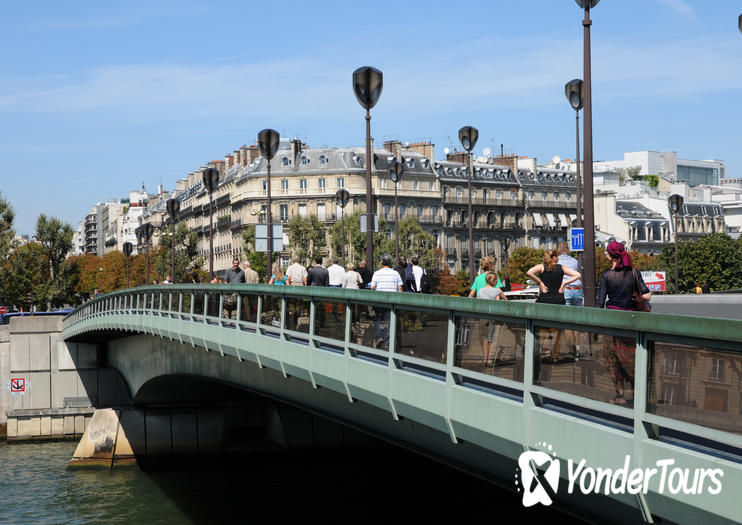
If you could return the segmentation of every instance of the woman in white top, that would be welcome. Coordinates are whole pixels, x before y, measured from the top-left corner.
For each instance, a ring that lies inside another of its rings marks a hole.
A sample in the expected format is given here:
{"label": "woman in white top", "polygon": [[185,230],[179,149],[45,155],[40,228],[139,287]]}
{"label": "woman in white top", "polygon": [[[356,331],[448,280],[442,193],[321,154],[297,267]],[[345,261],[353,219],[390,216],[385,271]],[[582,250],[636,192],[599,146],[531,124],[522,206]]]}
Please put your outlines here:
{"label": "woman in white top", "polygon": [[362,280],[359,273],[354,270],[354,264],[346,264],[346,272],[343,277],[342,284],[342,288],[359,289],[359,284],[361,284]]}

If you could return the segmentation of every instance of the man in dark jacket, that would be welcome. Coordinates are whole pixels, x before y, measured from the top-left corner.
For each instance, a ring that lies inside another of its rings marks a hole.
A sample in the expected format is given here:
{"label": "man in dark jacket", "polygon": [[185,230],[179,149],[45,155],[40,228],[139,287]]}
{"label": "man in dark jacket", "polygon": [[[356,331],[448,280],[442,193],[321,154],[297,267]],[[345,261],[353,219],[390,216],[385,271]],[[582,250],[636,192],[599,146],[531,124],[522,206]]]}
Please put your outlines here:
{"label": "man in dark jacket", "polygon": [[322,266],[322,256],[315,258],[315,265],[309,271],[307,275],[307,286],[322,286],[326,287],[329,286],[329,273],[327,269]]}
{"label": "man in dark jacket", "polygon": [[367,266],[366,260],[360,261],[359,266],[356,270],[359,274],[361,276],[362,282],[361,288],[365,290],[370,282],[371,282],[373,274]]}
{"label": "man in dark jacket", "polygon": [[403,284],[403,292],[409,292],[413,290],[414,277],[412,273],[412,267],[408,264],[405,256],[400,256],[398,261],[398,265],[393,269],[398,272],[402,280]]}

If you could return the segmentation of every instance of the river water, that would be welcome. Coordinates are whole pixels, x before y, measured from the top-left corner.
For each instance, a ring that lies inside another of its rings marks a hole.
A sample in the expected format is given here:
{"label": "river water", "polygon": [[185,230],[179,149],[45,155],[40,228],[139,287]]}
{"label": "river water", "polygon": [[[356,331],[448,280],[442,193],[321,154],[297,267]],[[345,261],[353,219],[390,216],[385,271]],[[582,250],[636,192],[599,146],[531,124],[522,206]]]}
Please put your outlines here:
{"label": "river water", "polygon": [[322,454],[269,453],[230,459],[225,463],[183,467],[90,471],[65,469],[77,443],[62,442],[11,444],[0,442],[0,522],[9,524],[154,523],[259,523],[283,521],[287,517],[332,523],[404,518],[442,520],[445,513],[453,511],[452,521],[466,523],[473,517],[498,520],[508,514],[519,519],[546,519],[550,523],[577,523],[552,509],[523,509],[519,496],[400,449],[393,448],[376,451],[334,452]]}

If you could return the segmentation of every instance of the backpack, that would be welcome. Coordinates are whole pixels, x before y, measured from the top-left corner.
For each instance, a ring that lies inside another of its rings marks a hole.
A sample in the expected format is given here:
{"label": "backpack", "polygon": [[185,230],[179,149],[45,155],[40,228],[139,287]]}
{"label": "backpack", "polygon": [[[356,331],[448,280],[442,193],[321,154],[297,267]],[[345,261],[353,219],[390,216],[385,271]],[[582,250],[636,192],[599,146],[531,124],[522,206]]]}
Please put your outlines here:
{"label": "backpack", "polygon": [[423,270],[423,274],[421,278],[420,291],[421,293],[428,294],[432,293],[432,284],[430,278],[425,270]]}

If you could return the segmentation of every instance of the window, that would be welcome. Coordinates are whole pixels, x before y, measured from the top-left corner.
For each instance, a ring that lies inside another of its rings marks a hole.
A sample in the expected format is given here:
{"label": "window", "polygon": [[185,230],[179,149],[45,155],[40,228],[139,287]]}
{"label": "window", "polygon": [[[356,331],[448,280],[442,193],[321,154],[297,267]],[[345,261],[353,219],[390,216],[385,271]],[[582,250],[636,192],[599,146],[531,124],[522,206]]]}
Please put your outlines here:
{"label": "window", "polygon": [[463,194],[463,189],[458,187],[456,189],[456,196],[457,200],[460,200],[462,198]]}
{"label": "window", "polygon": [[262,189],[264,192],[267,191],[267,180],[263,180],[265,181],[262,181]]}
{"label": "window", "polygon": [[299,216],[303,218],[307,216],[307,208],[306,204],[299,204],[298,209]]}
{"label": "window", "polygon": [[[325,204],[318,204],[317,207],[317,215],[319,220],[324,221],[326,218],[325,208]],[[320,179],[323,180],[325,179]]]}
{"label": "window", "polygon": [[547,198],[547,192],[545,191],[543,191],[541,195],[542,200],[546,200]]}
{"label": "window", "polygon": [[724,370],[724,358],[712,358],[712,365],[710,378],[714,380],[720,381],[724,380],[723,374]]}
{"label": "window", "polygon": [[283,157],[282,160],[282,166],[286,167],[289,166],[290,166],[290,159],[286,157]]}
{"label": "window", "polygon": [[404,204],[400,204],[399,209],[399,215],[400,219],[404,218],[406,210],[406,206]]}
{"label": "window", "polygon": [[384,218],[387,219],[389,218],[390,210],[390,205],[386,204],[383,207],[384,214]]}
{"label": "window", "polygon": [[284,204],[280,206],[280,220],[283,221],[287,221],[288,219],[288,206]]}
{"label": "window", "polygon": [[482,192],[482,199],[483,203],[486,203],[487,198],[488,194],[488,190],[487,189],[483,189]]}
{"label": "window", "polygon": [[307,188],[307,180],[305,179],[300,179],[300,189],[302,190],[306,190]]}
{"label": "window", "polygon": [[423,207],[419,205],[417,208],[417,218],[420,219],[422,218]]}
{"label": "window", "polygon": [[511,190],[510,195],[510,197],[511,201],[515,201],[517,198],[518,194],[517,190]]}
{"label": "window", "polygon": [[438,209],[437,207],[433,207],[432,210],[432,219],[433,221],[437,221],[437,217]]}
{"label": "window", "polygon": [[343,188],[344,186],[344,178],[342,177],[338,177],[337,180],[337,187],[339,188]]}
{"label": "window", "polygon": [[320,178],[319,180],[318,178],[318,184],[320,189],[323,190],[325,189],[325,180],[324,178]]}
{"label": "window", "polygon": [[302,156],[301,159],[301,163],[304,167],[305,166],[309,165],[310,161],[308,157],[304,156]]}
{"label": "window", "polygon": [[380,181],[380,185],[381,189],[386,189],[387,184],[387,179],[383,178],[381,178]]}
{"label": "window", "polygon": [[284,179],[280,182],[281,187],[280,185],[282,191],[287,191],[288,189],[288,180]]}
{"label": "window", "polygon": [[418,190],[419,188],[419,181],[415,180],[414,182],[413,180],[413,190]]}
{"label": "window", "polygon": [[565,199],[567,202],[571,201],[571,197],[572,197],[570,193],[566,193],[565,198]]}
{"label": "window", "polygon": [[321,165],[326,165],[328,162],[328,157],[324,155],[322,155],[319,157],[319,161]]}
{"label": "window", "polygon": [[560,200],[559,199],[560,194],[558,192],[554,192],[553,195],[554,200],[556,201]]}
{"label": "window", "polygon": [[429,183],[428,181],[428,191],[433,191],[434,189],[434,182],[430,181]]}
{"label": "window", "polygon": [[531,200],[533,200],[534,196],[534,192],[533,191],[529,191],[528,195],[528,199]]}

